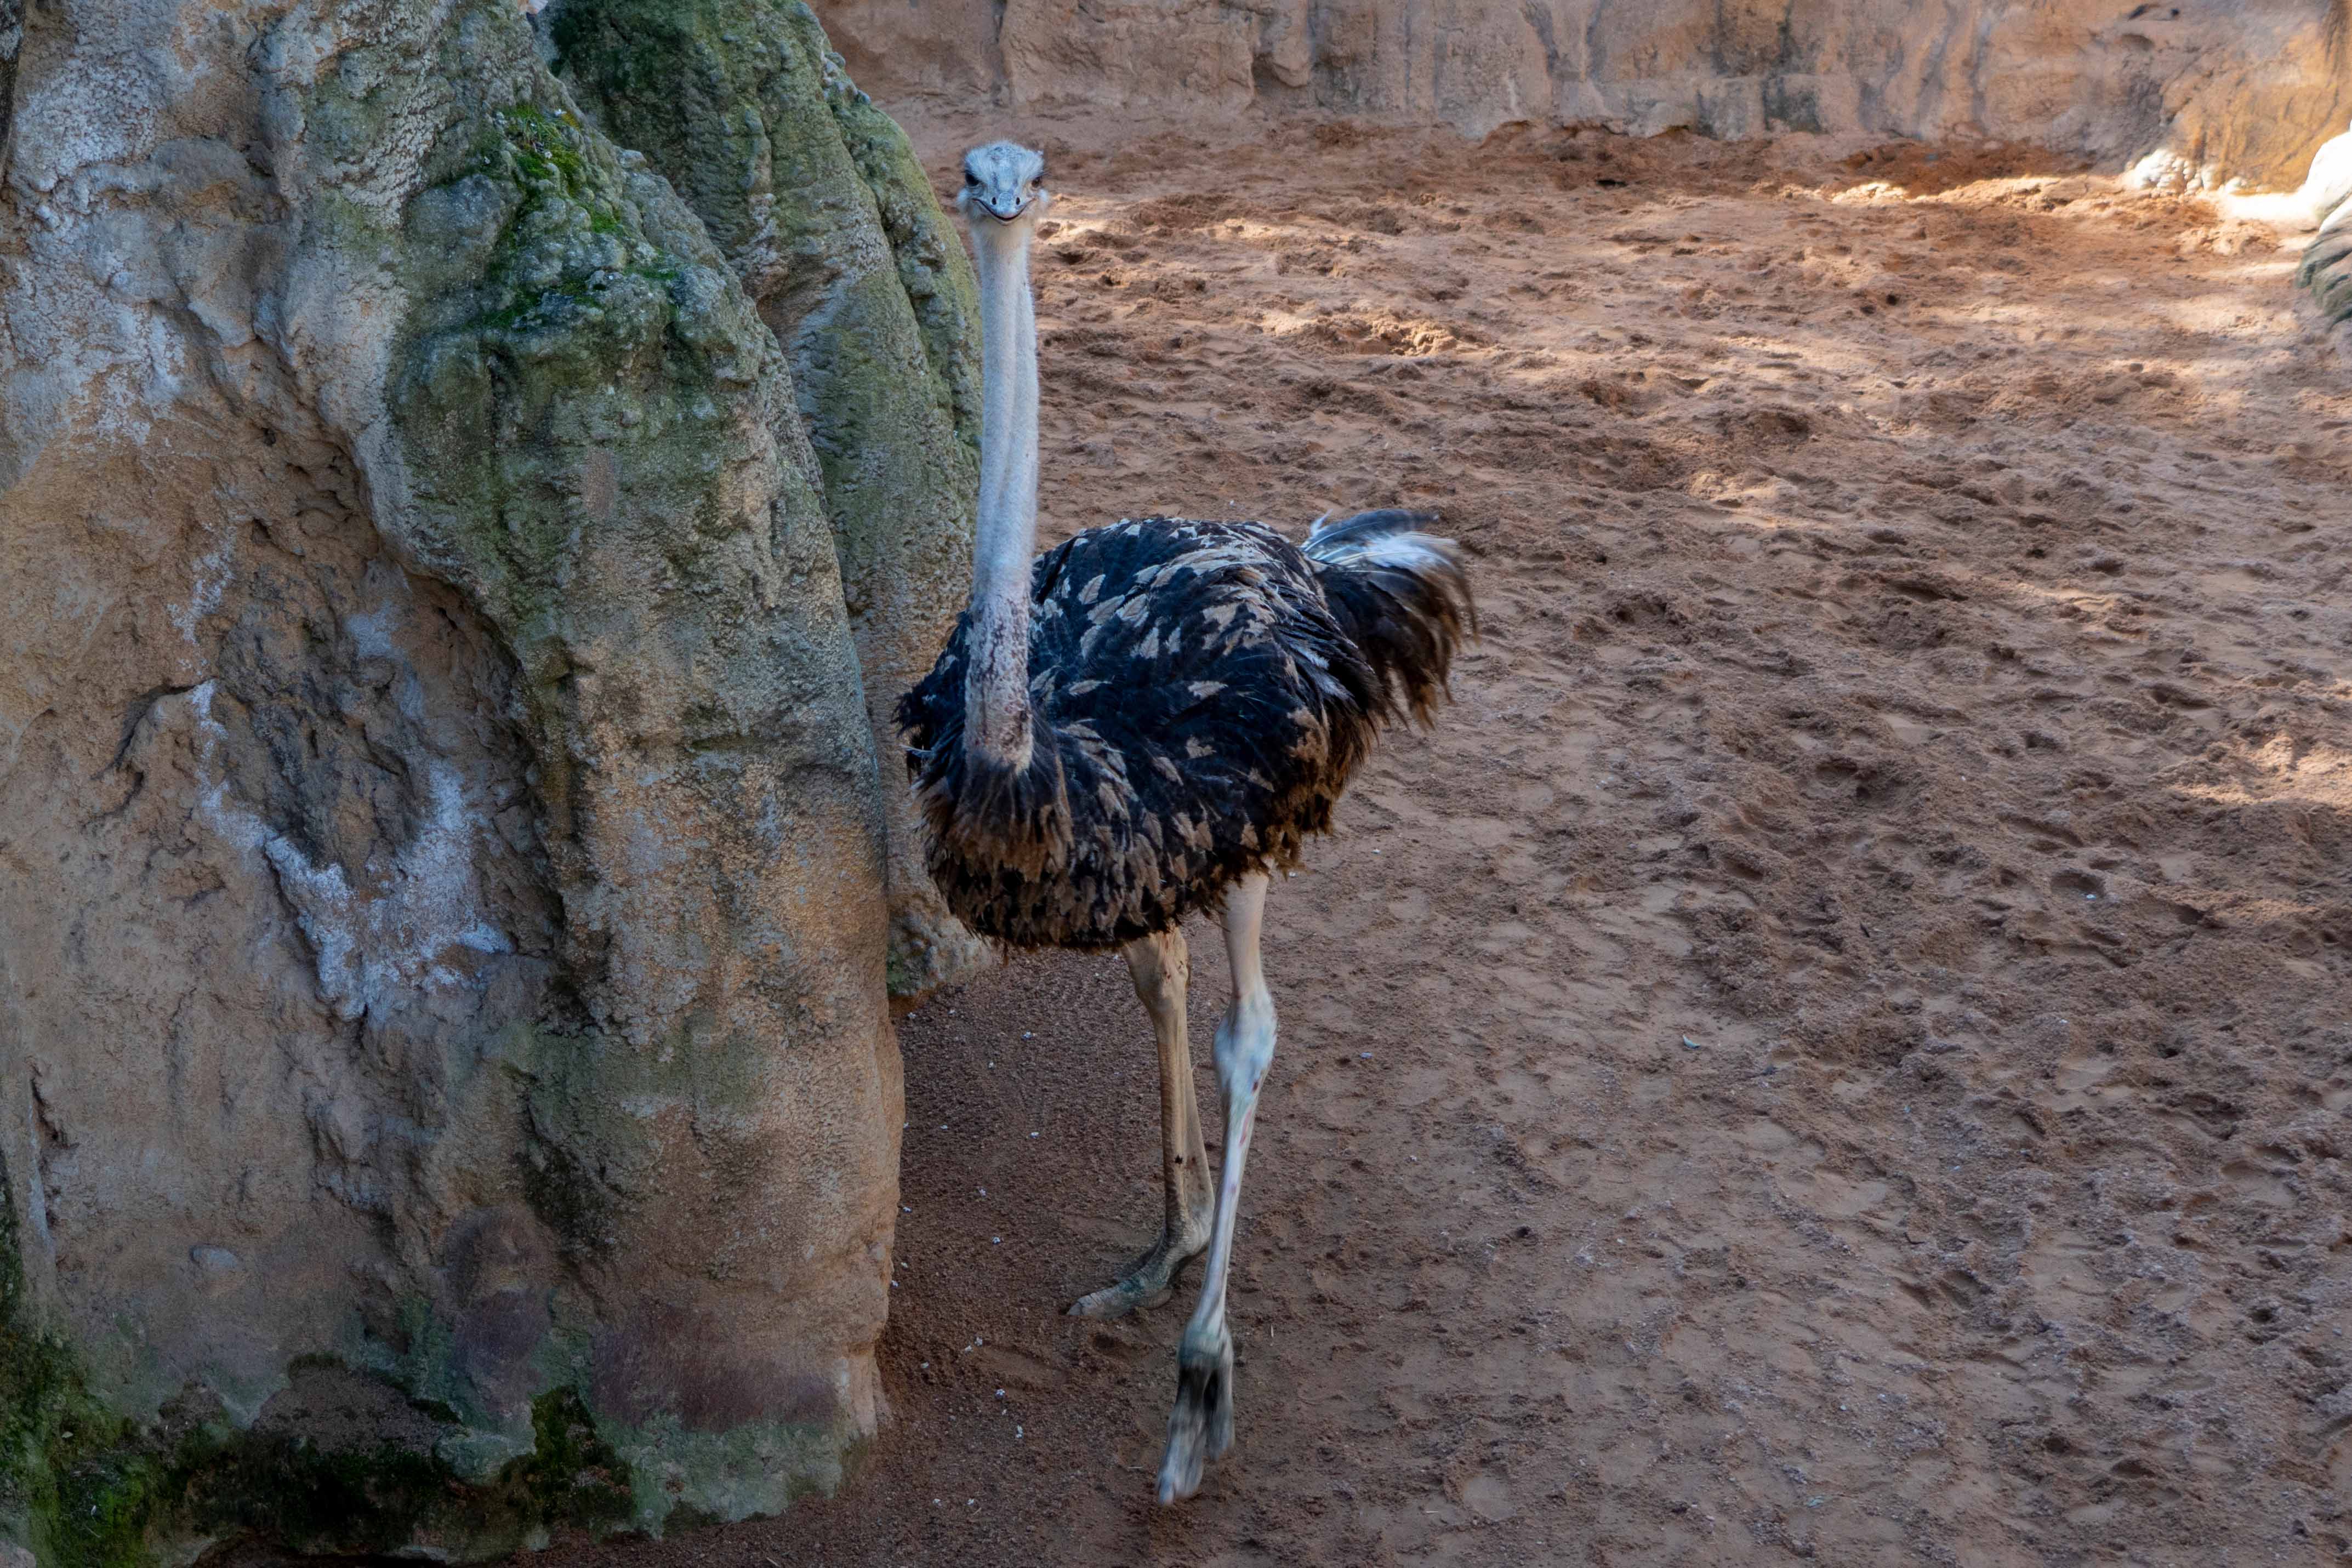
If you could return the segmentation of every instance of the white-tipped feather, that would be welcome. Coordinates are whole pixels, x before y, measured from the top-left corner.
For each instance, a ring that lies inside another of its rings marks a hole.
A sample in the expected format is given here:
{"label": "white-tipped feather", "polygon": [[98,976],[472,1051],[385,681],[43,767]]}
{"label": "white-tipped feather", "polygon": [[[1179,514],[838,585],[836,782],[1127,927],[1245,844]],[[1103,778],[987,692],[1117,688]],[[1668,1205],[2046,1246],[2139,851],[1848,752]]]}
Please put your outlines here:
{"label": "white-tipped feather", "polygon": [[1311,559],[1333,564],[1355,562],[1412,571],[1459,566],[1454,542],[1419,530],[1416,525],[1434,520],[1433,515],[1391,509],[1360,513],[1334,523],[1328,511],[1315,521],[1302,549]]}
{"label": "white-tipped feather", "polygon": [[1454,562],[1452,541],[1416,532],[1378,537],[1340,549],[1325,558],[1335,562],[1361,561],[1374,565],[1409,570],[1428,570]]}

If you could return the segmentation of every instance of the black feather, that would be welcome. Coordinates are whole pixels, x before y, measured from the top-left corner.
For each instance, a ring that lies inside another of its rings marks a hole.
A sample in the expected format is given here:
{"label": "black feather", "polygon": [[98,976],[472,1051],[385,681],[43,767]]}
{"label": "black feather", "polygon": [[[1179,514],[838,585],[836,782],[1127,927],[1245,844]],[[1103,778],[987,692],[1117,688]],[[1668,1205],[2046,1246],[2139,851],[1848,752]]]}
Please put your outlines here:
{"label": "black feather", "polygon": [[1469,609],[1468,589],[1448,543],[1418,533],[1419,514],[1370,513],[1318,535],[1304,551],[1263,525],[1150,518],[1090,530],[1040,556],[1033,570],[1030,653],[1033,756],[1017,772],[966,748],[962,728],[971,614],[961,620],[937,665],[898,707],[910,772],[930,830],[927,863],[950,907],[975,931],[1013,946],[1115,946],[1221,904],[1225,887],[1246,873],[1295,866],[1306,835],[1328,830],[1333,805],[1369,750],[1379,725],[1403,709],[1423,716],[1441,692]]}

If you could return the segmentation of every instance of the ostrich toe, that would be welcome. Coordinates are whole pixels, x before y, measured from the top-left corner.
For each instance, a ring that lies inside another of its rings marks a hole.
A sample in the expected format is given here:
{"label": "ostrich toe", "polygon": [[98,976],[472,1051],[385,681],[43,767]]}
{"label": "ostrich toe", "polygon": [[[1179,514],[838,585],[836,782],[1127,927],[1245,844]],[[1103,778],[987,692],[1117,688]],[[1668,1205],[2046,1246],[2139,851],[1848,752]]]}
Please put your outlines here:
{"label": "ostrich toe", "polygon": [[1180,1350],[1178,1392],[1170,1420],[1168,1443],[1158,1481],[1158,1501],[1166,1505],[1191,1497],[1199,1488],[1204,1459],[1223,1458],[1233,1445],[1232,1392],[1234,1359],[1230,1335],[1204,1336],[1189,1331]]}
{"label": "ostrich toe", "polygon": [[1067,1309],[1070,1316],[1097,1319],[1115,1319],[1142,1307],[1158,1305],[1168,1297],[1184,1263],[1206,1249],[1211,1235],[1211,1210],[1204,1202],[1190,1224],[1173,1235],[1165,1230],[1148,1251],[1118,1281],[1080,1299]]}

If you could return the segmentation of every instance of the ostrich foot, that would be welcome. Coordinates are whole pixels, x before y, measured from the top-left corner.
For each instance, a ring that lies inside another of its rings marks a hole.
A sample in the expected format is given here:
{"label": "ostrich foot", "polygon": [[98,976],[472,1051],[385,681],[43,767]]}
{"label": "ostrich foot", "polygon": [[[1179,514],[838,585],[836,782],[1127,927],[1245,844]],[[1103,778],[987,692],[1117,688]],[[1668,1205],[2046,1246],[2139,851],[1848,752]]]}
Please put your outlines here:
{"label": "ostrich foot", "polygon": [[1108,1320],[1122,1316],[1139,1308],[1160,1304],[1170,1293],[1176,1277],[1186,1261],[1206,1249],[1210,1238],[1210,1213],[1205,1204],[1194,1220],[1171,1236],[1167,1230],[1122,1278],[1107,1287],[1085,1296],[1068,1308],[1068,1316]]}
{"label": "ostrich foot", "polygon": [[1213,1337],[1189,1330],[1180,1348],[1178,1392],[1170,1420],[1168,1443],[1158,1481],[1158,1500],[1166,1505],[1190,1497],[1198,1490],[1204,1459],[1223,1458],[1233,1445],[1232,1388],[1234,1361],[1229,1335],[1220,1329]]}

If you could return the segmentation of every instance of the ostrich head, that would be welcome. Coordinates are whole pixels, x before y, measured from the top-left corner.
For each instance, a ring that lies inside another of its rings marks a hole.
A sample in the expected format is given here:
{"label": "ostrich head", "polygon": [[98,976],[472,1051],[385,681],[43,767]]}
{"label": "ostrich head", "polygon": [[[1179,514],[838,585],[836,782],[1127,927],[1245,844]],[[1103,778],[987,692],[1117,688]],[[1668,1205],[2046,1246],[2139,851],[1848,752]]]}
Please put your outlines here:
{"label": "ostrich head", "polygon": [[955,203],[976,229],[988,223],[1011,223],[1042,216],[1051,201],[1043,185],[1045,161],[1042,153],[1010,141],[998,141],[971,150],[963,162],[964,183]]}

